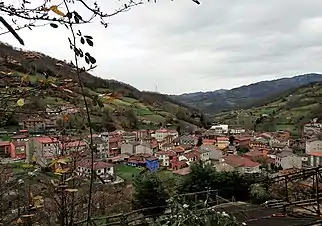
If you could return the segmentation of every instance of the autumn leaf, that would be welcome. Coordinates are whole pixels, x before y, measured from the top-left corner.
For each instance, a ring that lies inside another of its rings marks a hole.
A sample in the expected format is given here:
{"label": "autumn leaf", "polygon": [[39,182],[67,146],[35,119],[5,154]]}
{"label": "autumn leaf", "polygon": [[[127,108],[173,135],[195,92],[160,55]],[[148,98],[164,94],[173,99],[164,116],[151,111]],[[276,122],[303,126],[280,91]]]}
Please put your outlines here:
{"label": "autumn leaf", "polygon": [[67,173],[69,170],[69,168],[64,168],[66,169],[56,169],[55,174],[60,174]]}
{"label": "autumn leaf", "polygon": [[59,159],[58,158],[57,163],[66,164],[67,164],[67,161],[69,160],[65,159]]}
{"label": "autumn leaf", "polygon": [[27,75],[23,75],[25,76],[22,76],[21,81],[27,81],[28,80],[28,76]]}
{"label": "autumn leaf", "polygon": [[17,101],[17,105],[21,107],[24,106],[24,102],[25,104],[24,99],[20,98],[22,99],[20,99]]}
{"label": "autumn leaf", "polygon": [[56,159],[57,160],[52,160],[52,161],[49,166],[51,167],[52,166],[56,164],[58,160]]}
{"label": "autumn leaf", "polygon": [[23,222],[21,218],[18,218],[17,223],[18,224],[22,224]]}
{"label": "autumn leaf", "polygon": [[43,201],[44,201],[42,196],[37,196],[33,198],[34,206],[35,208],[39,208],[43,207]]}
{"label": "autumn leaf", "polygon": [[64,121],[68,121],[69,119],[68,115],[64,115],[63,118]]}
{"label": "autumn leaf", "polygon": [[56,5],[54,5],[50,7],[49,10],[50,10],[57,14],[57,15],[64,16],[66,15],[58,9]]}

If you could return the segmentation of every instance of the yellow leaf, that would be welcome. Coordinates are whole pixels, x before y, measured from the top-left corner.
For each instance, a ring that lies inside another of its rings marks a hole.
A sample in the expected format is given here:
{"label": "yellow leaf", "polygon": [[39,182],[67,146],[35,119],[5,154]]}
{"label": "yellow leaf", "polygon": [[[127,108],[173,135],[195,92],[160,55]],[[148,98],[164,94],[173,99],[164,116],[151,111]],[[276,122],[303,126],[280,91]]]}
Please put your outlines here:
{"label": "yellow leaf", "polygon": [[41,196],[36,196],[33,198],[34,206],[34,207],[39,208],[43,207],[43,197]]}
{"label": "yellow leaf", "polygon": [[66,192],[77,192],[79,190],[77,189],[65,189]]}
{"label": "yellow leaf", "polygon": [[20,99],[17,101],[17,105],[21,107],[24,106],[24,99],[20,98],[22,99]]}
{"label": "yellow leaf", "polygon": [[28,80],[28,76],[27,75],[23,75],[25,76],[22,76],[21,81],[27,81]]}
{"label": "yellow leaf", "polygon": [[66,164],[67,164],[67,159],[59,159],[58,158],[57,163]]}
{"label": "yellow leaf", "polygon": [[49,8],[49,9],[58,15],[63,16],[65,16],[65,14],[58,9],[56,5],[54,5]]}
{"label": "yellow leaf", "polygon": [[60,174],[67,173],[69,170],[69,168],[64,168],[66,169],[56,169],[55,174],[58,173],[56,174]]}
{"label": "yellow leaf", "polygon": [[52,160],[52,161],[49,166],[51,167],[57,163],[59,161],[57,160]]}
{"label": "yellow leaf", "polygon": [[24,164],[23,163],[22,168],[33,168],[33,165],[29,164]]}

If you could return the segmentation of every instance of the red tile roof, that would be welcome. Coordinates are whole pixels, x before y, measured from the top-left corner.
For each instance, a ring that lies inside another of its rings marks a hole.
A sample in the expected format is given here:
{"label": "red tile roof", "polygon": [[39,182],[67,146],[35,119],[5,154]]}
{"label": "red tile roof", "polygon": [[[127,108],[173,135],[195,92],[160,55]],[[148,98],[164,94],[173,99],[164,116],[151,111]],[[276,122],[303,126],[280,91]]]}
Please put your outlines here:
{"label": "red tile roof", "polygon": [[216,140],[214,139],[203,139],[202,143],[205,144],[215,144],[216,142]]}
{"label": "red tile roof", "polygon": [[224,158],[225,162],[230,165],[234,167],[256,167],[262,165],[258,163],[251,160],[247,158],[242,157],[237,155],[230,155],[225,157]]}
{"label": "red tile roof", "polygon": [[250,151],[244,154],[247,156],[254,157],[258,157],[265,156],[265,155],[262,151],[256,150],[252,150],[254,151]]}
{"label": "red tile roof", "polygon": [[158,129],[160,130],[156,130],[155,132],[162,133],[168,133],[169,131],[165,129]]}
{"label": "red tile roof", "polygon": [[26,146],[26,142],[18,142],[15,141],[11,143],[16,147],[21,147]]}
{"label": "red tile roof", "polygon": [[314,156],[321,157],[322,157],[322,153],[320,152],[309,151],[308,153],[307,151],[308,155]]}
{"label": "red tile roof", "polygon": [[229,141],[229,138],[225,137],[217,137],[217,141]]}
{"label": "red tile roof", "polygon": [[[97,161],[95,162],[94,163],[93,169],[95,169],[93,170],[100,169],[114,166],[114,164],[109,163],[101,161]],[[90,169],[91,167],[91,161],[89,160],[83,160],[85,161],[81,161],[77,163],[77,167],[78,166]]]}
{"label": "red tile roof", "polygon": [[11,139],[22,139],[27,138],[27,135],[16,135],[11,137],[13,138]]}
{"label": "red tile roof", "polygon": [[61,144],[60,147],[60,148],[64,148],[62,147],[67,148],[82,147],[86,146],[86,143],[82,141],[73,141],[69,142],[66,142]]}
{"label": "red tile roof", "polygon": [[56,138],[46,137],[35,137],[37,138],[32,138],[43,144],[54,143],[58,143],[58,140]]}
{"label": "red tile roof", "polygon": [[196,151],[191,151],[182,155],[188,159],[192,158],[197,157],[201,154],[200,153]]}
{"label": "red tile roof", "polygon": [[10,142],[8,141],[0,141],[0,146],[9,146],[10,144]]}

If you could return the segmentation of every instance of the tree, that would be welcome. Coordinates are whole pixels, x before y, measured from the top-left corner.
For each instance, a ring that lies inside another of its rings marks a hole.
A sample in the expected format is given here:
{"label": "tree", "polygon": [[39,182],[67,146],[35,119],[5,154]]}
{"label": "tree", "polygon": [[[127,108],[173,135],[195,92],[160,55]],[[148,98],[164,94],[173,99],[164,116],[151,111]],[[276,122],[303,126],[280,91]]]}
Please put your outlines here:
{"label": "tree", "polygon": [[199,136],[198,139],[196,146],[199,147],[203,144],[203,140],[202,136]]}
{"label": "tree", "polygon": [[166,208],[168,196],[162,183],[158,176],[154,173],[145,172],[145,173],[137,175],[134,180],[133,187],[134,185],[133,204],[134,209],[140,209],[154,207],[159,207],[148,210],[143,211],[143,214],[147,215],[160,214],[164,212]]}
{"label": "tree", "polygon": [[179,126],[177,126],[176,131],[177,131],[179,136],[181,135],[181,127]]}
{"label": "tree", "polygon": [[242,145],[238,146],[237,146],[236,150],[239,155],[245,154],[245,153],[249,152],[249,148],[245,146],[240,146]]}
{"label": "tree", "polygon": [[128,109],[124,112],[124,115],[127,119],[129,123],[129,128],[133,129],[137,128],[138,123],[138,119],[133,110],[133,109],[130,108]]}
{"label": "tree", "polygon": [[235,138],[234,136],[229,136],[229,141],[230,145],[233,145]]}
{"label": "tree", "polygon": [[201,191],[205,191],[208,189],[213,188],[213,181],[216,176],[216,173],[214,169],[210,166],[205,166],[200,163],[195,163],[197,164],[192,164],[190,167],[191,171],[183,180],[181,185],[179,188],[179,193],[183,194],[184,193],[197,192]]}
{"label": "tree", "polygon": [[269,195],[265,187],[260,184],[252,184],[250,187],[250,194],[252,198],[253,198],[255,202],[259,203],[263,203],[264,202],[268,199],[269,199]]}
{"label": "tree", "polygon": [[[183,180],[179,188],[179,193],[190,193],[204,191],[209,190],[218,190],[219,195],[225,198],[230,198],[233,196],[240,200],[246,200],[249,196],[249,187],[252,182],[252,178],[245,177],[237,172],[216,172],[214,168],[208,165],[204,165],[200,162],[191,165],[191,171]],[[199,196],[199,198],[205,199],[204,195]]]}

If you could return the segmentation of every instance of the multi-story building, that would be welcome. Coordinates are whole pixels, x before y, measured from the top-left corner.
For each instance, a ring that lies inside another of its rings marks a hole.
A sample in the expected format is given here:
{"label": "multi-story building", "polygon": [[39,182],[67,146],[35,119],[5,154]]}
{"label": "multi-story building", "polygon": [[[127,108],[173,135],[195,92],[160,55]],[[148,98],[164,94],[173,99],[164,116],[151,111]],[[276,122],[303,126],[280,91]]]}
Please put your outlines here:
{"label": "multi-story building", "polygon": [[60,155],[60,149],[59,142],[56,138],[46,137],[33,137],[35,138],[31,138],[28,142],[27,149],[27,161],[31,162],[33,156],[35,157],[36,161],[40,166],[44,167],[53,159]]}
{"label": "multi-story building", "polygon": [[308,156],[308,165],[313,167],[322,165],[322,140],[316,139],[318,138],[312,138],[314,139],[307,140],[306,143],[306,153]]}

